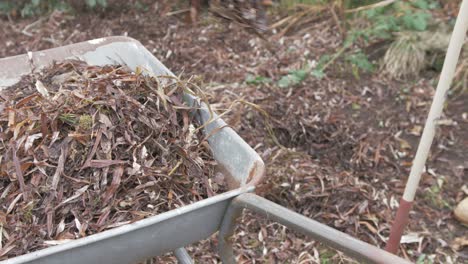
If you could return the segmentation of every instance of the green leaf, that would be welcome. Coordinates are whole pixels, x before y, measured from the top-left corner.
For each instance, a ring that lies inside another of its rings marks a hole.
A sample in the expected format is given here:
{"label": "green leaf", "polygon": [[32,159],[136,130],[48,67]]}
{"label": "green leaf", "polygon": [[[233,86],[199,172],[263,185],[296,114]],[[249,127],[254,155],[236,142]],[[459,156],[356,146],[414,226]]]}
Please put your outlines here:
{"label": "green leaf", "polygon": [[22,17],[26,17],[33,16],[35,13],[36,8],[31,4],[26,4],[21,10],[21,15]]}
{"label": "green leaf", "polygon": [[71,6],[68,3],[64,2],[58,2],[54,7],[54,9],[62,11],[69,11],[71,10]]}
{"label": "green leaf", "polygon": [[97,4],[97,0],[85,0],[87,6],[91,8],[94,8]]}
{"label": "green leaf", "polygon": [[404,24],[407,29],[412,30],[422,31],[426,30],[427,26],[427,20],[432,16],[429,14],[424,12],[420,12],[412,13],[407,12],[402,18]]}
{"label": "green leaf", "polygon": [[291,79],[290,78],[288,74],[287,76],[283,76],[278,82],[278,86],[281,88],[285,88],[289,87],[292,83]]}
{"label": "green leaf", "polygon": [[13,8],[12,4],[10,2],[6,2],[0,1],[0,13],[6,13],[10,12]]}
{"label": "green leaf", "polygon": [[304,68],[296,70],[290,71],[288,75],[282,77],[278,82],[278,86],[282,87],[280,88],[285,88],[291,86],[291,85],[295,85],[300,83],[306,79],[308,74],[310,70],[310,68],[307,64]]}
{"label": "green leaf", "polygon": [[367,18],[367,19],[371,19],[378,15],[377,11],[374,9],[376,8],[365,11],[364,12]]}
{"label": "green leaf", "polygon": [[322,56],[321,56],[318,61],[317,64],[317,68],[322,68],[331,58],[331,56],[327,54]]}
{"label": "green leaf", "polygon": [[368,19],[372,19],[379,16],[384,14],[386,9],[385,7],[378,7],[368,10],[364,11],[365,14]]}
{"label": "green leaf", "polygon": [[293,74],[289,74],[288,76],[292,84],[297,84],[301,82],[303,80],[300,78],[301,77]]}
{"label": "green leaf", "polygon": [[312,76],[313,76],[317,78],[317,79],[321,79],[326,76],[325,75],[325,74],[322,69],[315,69],[311,72]]}
{"label": "green leaf", "polygon": [[435,1],[436,2],[431,2],[429,5],[429,9],[433,9],[440,8],[439,2]]}
{"label": "green leaf", "polygon": [[297,80],[298,83],[303,81],[307,77],[308,71],[304,69],[301,69],[299,70],[294,71],[290,74],[292,74],[295,80]]}
{"label": "green leaf", "polygon": [[271,81],[271,79],[266,77],[260,76],[256,76],[249,74],[248,74],[246,78],[246,83],[249,84],[258,85],[266,83],[270,83]]}
{"label": "green leaf", "polygon": [[372,63],[370,62],[365,54],[361,52],[358,52],[358,53],[347,56],[346,59],[348,61],[352,64],[358,67],[358,68],[367,72],[369,72],[373,71],[374,67]]}
{"label": "green leaf", "polygon": [[361,106],[357,103],[352,103],[352,105],[351,105],[353,110],[360,110],[361,108]]}
{"label": "green leaf", "polygon": [[101,7],[106,8],[108,4],[107,5],[107,0],[97,0],[97,2]]}
{"label": "green leaf", "polygon": [[31,0],[31,4],[36,7],[39,6],[40,2],[40,0]]}
{"label": "green leaf", "polygon": [[414,6],[418,8],[425,9],[429,9],[429,3],[425,0],[417,0],[413,2],[412,1],[413,6]]}
{"label": "green leaf", "polygon": [[359,69],[356,65],[352,65],[351,70],[352,73],[356,80],[360,80]]}
{"label": "green leaf", "polygon": [[147,6],[149,5],[143,4],[141,2],[137,0],[135,3],[135,5],[136,9],[144,11],[148,11],[149,7]]}
{"label": "green leaf", "polygon": [[416,262],[418,264],[424,264],[425,261],[424,261],[426,257],[426,254],[421,254],[418,258]]}

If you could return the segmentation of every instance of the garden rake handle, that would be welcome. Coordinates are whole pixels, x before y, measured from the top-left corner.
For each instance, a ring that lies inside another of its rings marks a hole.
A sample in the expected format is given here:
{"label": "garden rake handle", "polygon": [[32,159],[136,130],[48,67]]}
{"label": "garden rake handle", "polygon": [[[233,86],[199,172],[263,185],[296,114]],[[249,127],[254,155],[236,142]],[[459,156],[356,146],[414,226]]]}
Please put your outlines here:
{"label": "garden rake handle", "polygon": [[463,0],[449,44],[440,78],[428,116],[421,138],[413,163],[409,177],[390,233],[390,237],[387,243],[386,250],[392,253],[396,253],[398,249],[401,237],[408,220],[408,216],[412,206],[419,183],[435,134],[437,123],[442,113],[446,97],[452,81],[468,27],[468,0]]}

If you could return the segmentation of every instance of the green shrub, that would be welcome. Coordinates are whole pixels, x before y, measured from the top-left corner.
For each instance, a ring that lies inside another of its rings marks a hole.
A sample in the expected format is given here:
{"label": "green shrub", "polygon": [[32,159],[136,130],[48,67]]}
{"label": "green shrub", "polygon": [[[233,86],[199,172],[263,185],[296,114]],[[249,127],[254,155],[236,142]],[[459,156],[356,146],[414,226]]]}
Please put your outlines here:
{"label": "green shrub", "polygon": [[70,6],[66,2],[58,0],[31,0],[26,2],[20,9],[22,17],[26,17],[38,15],[51,12],[55,10],[64,11],[69,10]]}
{"label": "green shrub", "polygon": [[[343,56],[346,63],[351,66],[352,74],[359,79],[359,72],[370,72],[374,70],[374,66],[369,60],[366,54],[360,51],[370,45],[379,42],[387,42],[399,39],[400,33],[410,34],[422,34],[428,31],[432,20],[431,9],[437,8],[440,4],[435,0],[410,0],[408,1],[397,1],[386,6],[374,7],[353,13],[347,15],[346,25],[349,29],[342,46],[338,51],[328,56],[322,56],[317,66],[312,72],[313,76],[319,78],[324,77],[326,68],[339,57]],[[413,60],[411,55],[406,57],[397,59],[401,61],[408,61],[406,72],[416,72],[423,64],[418,56],[418,60]],[[346,9],[351,9],[362,6],[370,5],[381,1],[362,1],[344,0],[343,4]],[[406,54],[418,55],[411,47]],[[393,50],[401,50],[401,45],[392,45]],[[393,62],[391,65],[400,65]],[[390,65],[386,62],[386,66]]]}
{"label": "green shrub", "polygon": [[[55,10],[64,11],[70,11],[71,9],[70,1],[58,0],[20,0],[16,1],[12,0],[7,0],[3,1],[0,1],[0,14],[7,14],[14,10],[18,10],[22,17],[27,17],[40,15],[44,14],[49,13]],[[103,8],[107,7],[107,0],[85,0],[84,2],[88,8],[93,9],[99,7]]]}
{"label": "green shrub", "polygon": [[349,33],[347,41],[354,43],[355,41],[360,40],[366,43],[378,40],[393,39],[393,33],[404,31],[424,31],[428,28],[429,22],[432,18],[429,8],[433,8],[436,6],[434,1],[430,0],[415,0],[417,1],[409,2],[399,1],[384,7],[379,7],[357,13],[356,16],[361,17],[367,21],[367,27],[362,27],[352,28]]}

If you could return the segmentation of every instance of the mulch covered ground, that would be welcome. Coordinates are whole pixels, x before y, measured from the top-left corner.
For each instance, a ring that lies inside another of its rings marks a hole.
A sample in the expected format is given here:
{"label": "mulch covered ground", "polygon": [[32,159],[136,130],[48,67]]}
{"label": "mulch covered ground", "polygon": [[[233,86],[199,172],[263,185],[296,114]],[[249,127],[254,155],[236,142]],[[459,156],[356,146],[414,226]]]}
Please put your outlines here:
{"label": "mulch covered ground", "polygon": [[[0,57],[4,57],[111,35],[127,35],[140,41],[173,72],[185,76],[198,75],[213,105],[220,112],[232,107],[225,119],[265,160],[267,171],[265,181],[257,188],[260,194],[273,201],[372,244],[383,247],[404,187],[435,88],[434,73],[403,81],[391,80],[380,74],[361,74],[357,79],[339,63],[329,67],[327,76],[320,80],[309,76],[302,83],[281,89],[273,82],[246,82],[247,75],[262,76],[276,81],[290,71],[316,62],[322,54],[335,52],[342,43],[340,32],[332,16],[325,13],[297,34],[291,32],[280,38],[268,35],[263,39],[235,24],[207,13],[202,15],[198,25],[186,25],[184,15],[163,16],[165,5],[160,2],[140,1],[149,3],[147,11],[111,4],[108,12],[80,12],[73,15],[56,13],[41,19],[2,18],[0,26]],[[468,251],[455,242],[468,235],[468,230],[453,218],[452,209],[468,192],[468,133],[468,95],[464,92],[455,91],[449,95],[448,104],[429,158],[402,246],[399,254],[414,261],[424,258],[443,263],[462,263],[468,260]],[[352,261],[343,255],[316,242],[289,231],[282,226],[246,212],[237,231],[236,248],[239,263],[335,263]],[[192,257],[203,263],[217,263],[216,238],[188,247]],[[160,257],[160,261],[174,261],[173,255]],[[242,103],[242,101],[252,102],[256,107]]]}

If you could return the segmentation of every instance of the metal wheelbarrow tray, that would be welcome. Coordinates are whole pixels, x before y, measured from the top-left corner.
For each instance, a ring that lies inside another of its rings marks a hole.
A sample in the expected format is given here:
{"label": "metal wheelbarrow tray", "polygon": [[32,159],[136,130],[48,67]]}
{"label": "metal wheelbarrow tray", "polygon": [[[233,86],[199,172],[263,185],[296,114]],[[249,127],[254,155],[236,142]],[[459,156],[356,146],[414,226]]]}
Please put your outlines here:
{"label": "metal wheelbarrow tray", "polygon": [[[139,221],[83,238],[61,245],[51,247],[4,261],[7,263],[129,263],[135,262],[173,250],[208,237],[218,230],[225,211],[231,199],[240,194],[248,191],[247,182],[251,185],[259,181],[263,174],[264,168],[263,162],[256,152],[231,129],[226,127],[211,136],[208,140],[214,156],[228,181],[231,191],[217,195],[201,201]],[[54,61],[59,61],[72,58],[83,60],[92,65],[125,64],[134,70],[138,66],[142,67],[156,75],[174,75],[136,40],[124,37],[108,37],[38,52],[33,52],[23,55],[0,59],[0,90],[17,83],[23,75],[28,74],[49,65]],[[226,125],[220,118],[206,126],[204,133],[208,134],[215,129]],[[202,124],[211,117],[207,109],[202,109],[197,111]],[[187,102],[193,103],[197,98],[186,95]]]}
{"label": "metal wheelbarrow tray", "polygon": [[[234,232],[236,221],[245,209],[251,210],[262,216],[275,221],[361,260],[374,263],[407,263],[407,261],[376,247],[285,208],[263,198],[251,193],[264,175],[264,164],[259,155],[218,117],[202,129],[207,135],[215,131],[208,139],[209,144],[218,163],[220,171],[224,174],[230,191],[152,217],[63,244],[51,247],[2,261],[3,264],[36,263],[58,264],[63,263],[77,264],[86,263],[135,263],[173,250],[180,263],[193,263],[183,247],[200,240],[207,238],[219,230],[219,256],[224,263],[235,263],[231,238]],[[16,83],[25,75],[49,65],[54,61],[61,61],[67,59],[80,59],[92,65],[125,64],[134,70],[140,66],[155,75],[174,75],[136,40],[125,37],[108,37],[57,48],[0,59],[0,91]],[[202,124],[212,119],[208,109],[203,105],[194,113]],[[186,94],[185,99],[190,106],[199,103],[198,99]]]}

